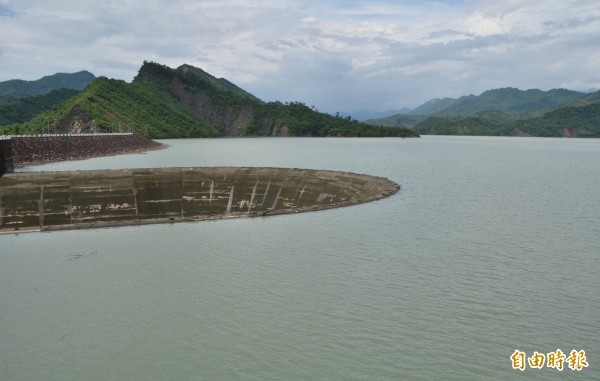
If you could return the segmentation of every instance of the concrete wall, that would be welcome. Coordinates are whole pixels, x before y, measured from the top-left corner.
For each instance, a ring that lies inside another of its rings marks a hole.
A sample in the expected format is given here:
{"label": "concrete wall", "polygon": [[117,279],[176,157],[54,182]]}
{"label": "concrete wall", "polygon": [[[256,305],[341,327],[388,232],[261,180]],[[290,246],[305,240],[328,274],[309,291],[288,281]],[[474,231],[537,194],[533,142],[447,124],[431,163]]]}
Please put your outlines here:
{"label": "concrete wall", "polygon": [[112,155],[147,151],[164,148],[163,144],[145,138],[135,134],[75,134],[71,135],[16,136],[11,139],[12,155],[15,167],[67,160],[85,159],[92,157]]}
{"label": "concrete wall", "polygon": [[14,172],[14,165],[12,151],[11,140],[0,140],[0,177],[6,173]]}
{"label": "concrete wall", "polygon": [[386,179],[364,175],[340,172],[299,169],[263,168],[176,168],[36,173],[22,173],[10,174],[0,178],[0,232],[32,229],[43,230],[128,224],[196,220],[215,218],[254,216],[299,212],[343,206],[374,200],[391,195],[400,189],[398,185]]}

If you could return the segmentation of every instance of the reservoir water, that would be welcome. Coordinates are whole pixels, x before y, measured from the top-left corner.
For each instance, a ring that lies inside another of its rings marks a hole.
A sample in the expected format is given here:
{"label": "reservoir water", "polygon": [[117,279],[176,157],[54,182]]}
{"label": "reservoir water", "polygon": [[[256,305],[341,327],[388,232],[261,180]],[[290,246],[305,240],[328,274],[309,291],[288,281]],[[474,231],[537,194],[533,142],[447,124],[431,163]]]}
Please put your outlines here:
{"label": "reservoir water", "polygon": [[[295,215],[0,236],[0,380],[500,380],[593,380],[600,376],[600,139],[568,139],[426,136],[419,139],[341,139],[279,138],[166,140],[170,147],[160,151],[52,164],[24,170],[63,170],[186,166],[264,166],[341,170],[386,177],[402,185],[401,191],[389,198],[357,206]],[[515,370],[510,356],[518,349],[529,357],[536,352],[547,354],[559,349],[568,356],[572,350],[585,351],[588,367],[572,371],[565,360],[563,372],[551,368]]]}

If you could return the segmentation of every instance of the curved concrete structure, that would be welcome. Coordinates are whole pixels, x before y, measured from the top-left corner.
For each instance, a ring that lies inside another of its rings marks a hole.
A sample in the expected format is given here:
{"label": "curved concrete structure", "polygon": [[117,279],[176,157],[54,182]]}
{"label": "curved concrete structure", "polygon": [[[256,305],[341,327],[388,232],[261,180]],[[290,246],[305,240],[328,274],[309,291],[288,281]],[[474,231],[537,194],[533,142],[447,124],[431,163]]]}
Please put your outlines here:
{"label": "curved concrete structure", "polygon": [[203,167],[199,168],[171,168],[7,174],[0,179],[0,232],[11,232],[27,230],[48,230],[196,220],[250,216],[262,216],[333,208],[376,200],[393,194],[400,189],[399,185],[384,178],[352,173],[319,170],[272,168]]}

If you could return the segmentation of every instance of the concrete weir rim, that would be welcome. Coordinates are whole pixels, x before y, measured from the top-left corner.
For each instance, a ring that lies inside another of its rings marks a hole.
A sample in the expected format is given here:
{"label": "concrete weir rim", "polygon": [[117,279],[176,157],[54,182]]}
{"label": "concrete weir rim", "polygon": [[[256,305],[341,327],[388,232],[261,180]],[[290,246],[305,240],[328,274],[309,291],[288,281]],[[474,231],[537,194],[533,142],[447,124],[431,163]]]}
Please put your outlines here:
{"label": "concrete weir rim", "polygon": [[198,221],[248,217],[259,217],[324,210],[360,204],[388,197],[400,191],[400,185],[386,178],[358,173],[332,170],[295,168],[216,166],[212,167],[180,167],[117,169],[13,173],[0,178],[0,234],[16,234],[29,231],[45,231]]}

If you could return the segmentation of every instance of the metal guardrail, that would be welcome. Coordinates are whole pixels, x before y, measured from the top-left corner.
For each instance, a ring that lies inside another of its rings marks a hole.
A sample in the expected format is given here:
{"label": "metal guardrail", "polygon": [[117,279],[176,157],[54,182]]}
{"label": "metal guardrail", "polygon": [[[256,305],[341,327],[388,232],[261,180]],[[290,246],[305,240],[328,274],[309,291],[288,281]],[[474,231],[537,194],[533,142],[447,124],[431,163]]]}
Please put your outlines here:
{"label": "metal guardrail", "polygon": [[13,138],[36,138],[57,137],[68,137],[91,136],[112,136],[129,135],[133,135],[133,133],[82,133],[80,134],[50,134],[28,135],[0,135],[0,140],[9,140]]}

